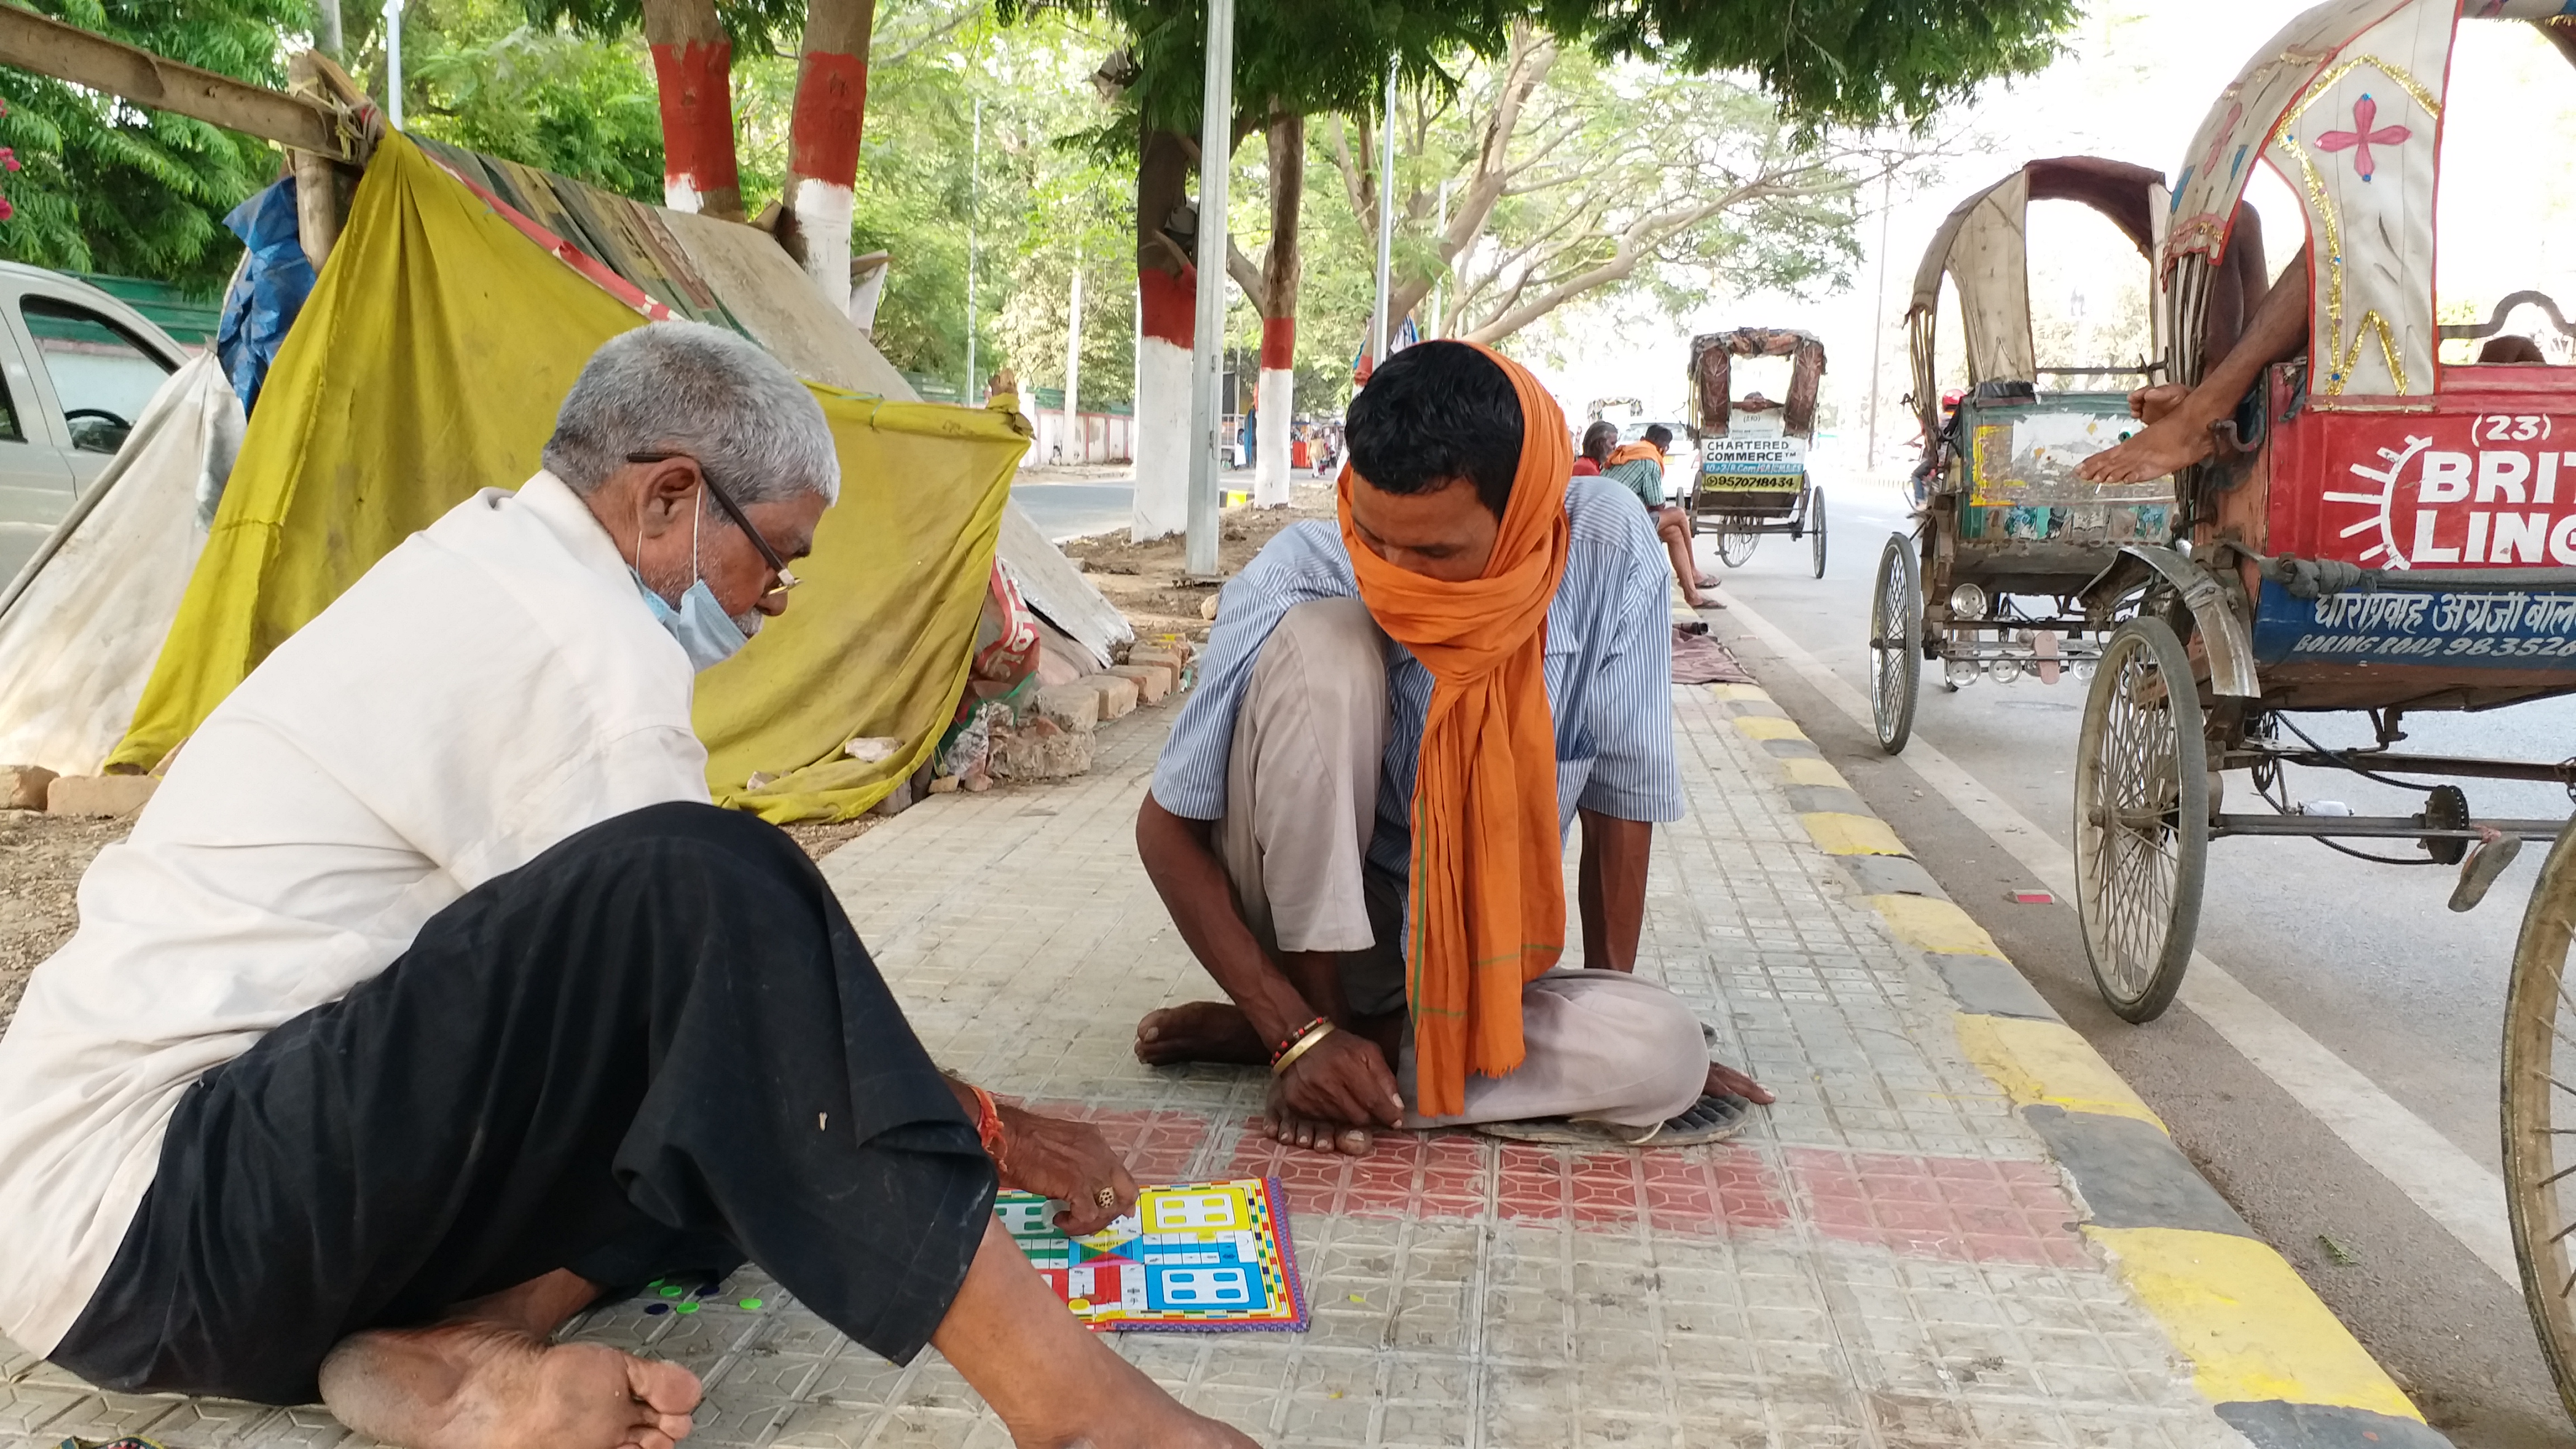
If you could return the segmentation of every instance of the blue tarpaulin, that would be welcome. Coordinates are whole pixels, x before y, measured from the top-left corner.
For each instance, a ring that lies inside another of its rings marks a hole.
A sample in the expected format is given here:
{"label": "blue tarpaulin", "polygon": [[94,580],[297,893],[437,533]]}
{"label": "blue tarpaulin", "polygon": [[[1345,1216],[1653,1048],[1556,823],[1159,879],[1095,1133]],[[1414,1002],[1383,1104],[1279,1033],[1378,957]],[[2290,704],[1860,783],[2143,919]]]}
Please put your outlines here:
{"label": "blue tarpaulin", "polygon": [[297,228],[295,181],[287,176],[248,199],[226,216],[226,224],[248,247],[246,266],[226,297],[215,345],[227,376],[248,415],[282,343],[317,281],[316,274],[302,249]]}

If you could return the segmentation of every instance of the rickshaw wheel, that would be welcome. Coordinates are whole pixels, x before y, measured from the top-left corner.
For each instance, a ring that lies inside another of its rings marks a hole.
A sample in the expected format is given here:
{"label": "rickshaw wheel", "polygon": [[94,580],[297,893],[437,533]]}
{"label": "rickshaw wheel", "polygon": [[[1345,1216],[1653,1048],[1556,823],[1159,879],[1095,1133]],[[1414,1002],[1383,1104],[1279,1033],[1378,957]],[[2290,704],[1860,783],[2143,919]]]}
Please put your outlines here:
{"label": "rickshaw wheel", "polygon": [[2504,1172],[2511,1229],[2528,1311],[2565,1408],[2576,1417],[2576,1311],[2569,1294],[2576,1286],[2576,1262],[2571,1262],[2571,1225],[2576,1225],[2576,1098],[2558,1083],[2576,1081],[2576,1003],[2570,1003],[2566,970],[2576,912],[2576,830],[2563,831],[2539,873],[2522,922],[2509,983],[2502,1057],[2501,1094]]}
{"label": "rickshaw wheel", "polygon": [[1721,524],[1716,536],[1716,548],[1720,561],[1730,568],[1740,568],[1750,561],[1758,544],[1760,535],[1726,524]]}
{"label": "rickshaw wheel", "polygon": [[1922,616],[1913,539],[1903,534],[1892,534],[1883,548],[1873,592],[1870,621],[1871,699],[1878,740],[1886,754],[1901,753],[1910,739],[1922,663]]}
{"label": "rickshaw wheel", "polygon": [[2117,628],[2104,647],[2086,704],[2074,785],[2077,906],[2096,987],[2115,1013],[2133,1024],[2151,1022],[2166,1010],[2179,988],[2194,942],[2204,880],[2208,833],[2206,750],[2197,689],[2188,657],[2170,625],[2143,615]]}
{"label": "rickshaw wheel", "polygon": [[1810,542],[1814,577],[1820,579],[1825,575],[1827,558],[1827,520],[1825,498],[1822,488],[1810,487],[1809,492],[1807,526]]}

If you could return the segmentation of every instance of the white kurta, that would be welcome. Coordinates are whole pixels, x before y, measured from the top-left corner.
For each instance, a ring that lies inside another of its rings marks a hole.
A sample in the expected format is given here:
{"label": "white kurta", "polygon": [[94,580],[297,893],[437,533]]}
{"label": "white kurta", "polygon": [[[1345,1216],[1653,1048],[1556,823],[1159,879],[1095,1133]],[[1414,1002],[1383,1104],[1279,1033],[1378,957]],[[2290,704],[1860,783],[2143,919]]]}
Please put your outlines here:
{"label": "white kurta", "polygon": [[398,547],[258,667],[189,739],[127,841],[104,850],[81,881],[78,934],[34,973],[0,1053],[0,1332],[40,1354],[56,1346],[102,1280],[156,1171],[163,1130],[184,1088],[299,1013],[339,998],[395,961],[434,912],[587,826],[656,802],[707,800],[704,751],[690,728],[692,672],[678,645],[650,616],[618,551],[580,498],[543,472],[516,493],[486,489]]}

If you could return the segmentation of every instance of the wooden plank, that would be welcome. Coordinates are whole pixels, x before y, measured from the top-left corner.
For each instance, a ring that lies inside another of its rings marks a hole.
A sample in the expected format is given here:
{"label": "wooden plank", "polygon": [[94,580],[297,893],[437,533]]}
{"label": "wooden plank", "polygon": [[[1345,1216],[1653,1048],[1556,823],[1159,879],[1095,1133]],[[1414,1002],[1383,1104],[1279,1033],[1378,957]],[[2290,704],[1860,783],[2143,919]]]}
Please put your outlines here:
{"label": "wooden plank", "polygon": [[0,4],[0,63],[119,96],[140,107],[173,112],[292,148],[354,161],[354,140],[333,110],[320,103],[186,65],[9,4]]}

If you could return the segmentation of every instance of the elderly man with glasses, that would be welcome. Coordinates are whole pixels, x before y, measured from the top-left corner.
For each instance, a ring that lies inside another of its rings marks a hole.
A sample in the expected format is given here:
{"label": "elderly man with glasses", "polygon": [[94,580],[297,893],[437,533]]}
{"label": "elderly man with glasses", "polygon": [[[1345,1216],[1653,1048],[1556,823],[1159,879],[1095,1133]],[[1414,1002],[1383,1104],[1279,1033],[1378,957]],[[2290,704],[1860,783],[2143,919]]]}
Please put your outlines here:
{"label": "elderly man with glasses", "polygon": [[675,322],[631,330],[595,354],[564,401],[540,471],[514,492],[488,488],[400,546],[261,664],[195,732],[127,841],[104,850],[82,883],[79,933],[33,975],[0,1056],[0,1330],[100,1385],[299,1403],[320,1397],[359,1433],[406,1446],[666,1449],[688,1433],[700,1386],[685,1368],[551,1336],[585,1306],[658,1277],[724,1275],[748,1258],[858,1343],[900,1362],[935,1344],[1024,1444],[1249,1444],[1179,1405],[1075,1323],[991,1217],[996,1182],[1068,1200],[1065,1225],[1088,1232],[1134,1202],[1134,1183],[1092,1129],[1021,1114],[934,1069],[827,885],[781,831],[708,805],[704,751],[690,728],[691,681],[782,611],[840,471],[820,405],[774,361],[730,332]]}

